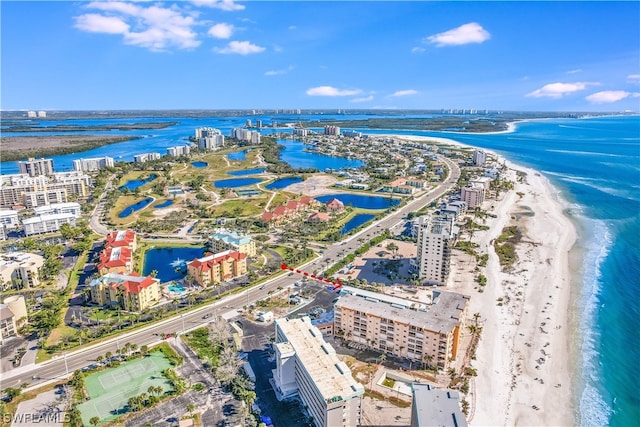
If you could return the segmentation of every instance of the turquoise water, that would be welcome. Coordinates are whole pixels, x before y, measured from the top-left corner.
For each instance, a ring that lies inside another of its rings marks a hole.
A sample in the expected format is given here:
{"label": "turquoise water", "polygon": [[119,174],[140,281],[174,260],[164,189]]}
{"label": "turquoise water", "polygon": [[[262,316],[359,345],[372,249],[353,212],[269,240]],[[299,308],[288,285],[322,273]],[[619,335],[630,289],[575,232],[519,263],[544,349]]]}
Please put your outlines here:
{"label": "turquoise water", "polygon": [[262,180],[258,178],[236,178],[232,179],[219,180],[214,182],[214,188],[234,188],[252,185],[261,182]]}
{"label": "turquoise water", "polygon": [[266,169],[264,168],[257,168],[253,169],[249,169],[226,172],[230,175],[236,176],[240,176],[258,174],[264,173]]}
{"label": "turquoise water", "polygon": [[123,209],[118,216],[120,218],[125,218],[129,216],[134,213],[134,212],[144,208],[153,202],[154,198],[146,198],[142,200]]}
{"label": "turquoise water", "polygon": [[186,292],[186,289],[180,285],[176,284],[172,284],[167,287],[167,289],[170,291],[174,293],[182,294],[182,293]]}
{"label": "turquoise water", "polygon": [[186,274],[186,264],[196,258],[202,257],[204,251],[204,247],[162,247],[149,249],[145,254],[145,258],[143,271],[143,275],[149,275],[153,270],[157,271],[157,277],[162,283],[182,279]]}
{"label": "turquoise water", "polygon": [[375,218],[375,215],[371,214],[357,214],[352,218],[348,222],[344,224],[340,231],[340,234],[345,235],[351,231],[368,222]]}
{"label": "turquoise water", "polygon": [[321,171],[328,169],[340,170],[339,169],[357,168],[365,164],[360,160],[343,158],[331,156],[304,151],[308,146],[299,141],[286,139],[278,139],[277,142],[285,147],[281,151],[280,156],[280,160],[286,162],[295,168],[315,168]]}
{"label": "turquoise water", "polygon": [[208,162],[196,161],[195,162],[191,162],[191,165],[196,168],[204,168],[208,166]]}
{"label": "turquoise water", "polygon": [[303,178],[299,177],[286,177],[288,178],[284,178],[278,179],[269,184],[265,185],[265,188],[269,190],[280,189],[284,188],[290,185],[303,181]]}
{"label": "turquoise water", "polygon": [[132,180],[127,181],[126,183],[119,187],[120,190],[127,189],[131,190],[132,191],[156,179],[157,175],[152,173],[149,177],[143,180],[140,179]]}
{"label": "turquoise water", "polygon": [[574,302],[579,318],[579,336],[577,340],[580,356],[574,371],[577,378],[577,421],[580,426],[632,426],[640,424],[640,399],[637,368],[640,361],[640,253],[640,121],[638,116],[579,119],[545,120],[519,123],[514,133],[475,135],[429,132],[392,132],[452,138],[464,143],[497,151],[512,161],[537,169],[547,176],[571,205],[570,214],[578,223],[578,247],[582,261],[578,278],[580,287],[578,297]]}
{"label": "turquoise water", "polygon": [[169,206],[173,204],[174,203],[173,200],[167,200],[163,202],[154,206],[154,208],[158,209],[160,208],[164,208]]}
{"label": "turquoise water", "polygon": [[372,196],[359,194],[343,193],[332,194],[316,197],[314,198],[322,203],[326,203],[332,199],[335,198],[341,201],[346,206],[351,206],[366,209],[386,209],[392,206],[399,204],[400,200],[382,196]]}

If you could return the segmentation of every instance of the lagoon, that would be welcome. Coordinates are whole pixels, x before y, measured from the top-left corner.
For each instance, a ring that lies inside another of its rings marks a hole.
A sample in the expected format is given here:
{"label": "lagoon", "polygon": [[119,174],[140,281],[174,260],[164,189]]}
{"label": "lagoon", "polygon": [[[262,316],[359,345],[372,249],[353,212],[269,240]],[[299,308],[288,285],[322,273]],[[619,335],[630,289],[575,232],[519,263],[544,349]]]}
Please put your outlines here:
{"label": "lagoon", "polygon": [[269,190],[274,190],[281,189],[293,184],[298,183],[303,181],[303,177],[289,177],[285,178],[277,179],[269,184],[265,185],[265,188]]}
{"label": "lagoon", "polygon": [[315,168],[321,171],[328,169],[332,169],[337,170],[341,169],[358,168],[364,164],[361,160],[342,158],[344,157],[337,157],[304,151],[311,146],[296,140],[278,139],[277,142],[284,147],[280,154],[280,160],[286,162],[295,168]]}
{"label": "lagoon", "polygon": [[151,174],[148,178],[144,179],[136,179],[127,181],[125,184],[119,187],[119,190],[122,190],[127,189],[131,191],[143,186],[148,183],[156,179],[158,175],[154,174]]}
{"label": "lagoon", "polygon": [[258,178],[235,178],[229,179],[214,181],[214,188],[234,188],[252,185],[261,182],[262,180]]}
{"label": "lagoon", "polygon": [[346,235],[351,231],[357,228],[375,218],[375,215],[371,214],[357,214],[352,218],[348,222],[344,224],[339,233],[342,235]]}
{"label": "lagoon", "polygon": [[144,261],[143,276],[149,275],[153,270],[157,270],[157,277],[162,283],[182,279],[186,274],[186,264],[194,259],[202,256],[205,250],[204,247],[195,247],[165,247],[149,249],[145,254]]}
{"label": "lagoon", "polygon": [[386,209],[392,206],[396,206],[400,203],[400,199],[378,196],[373,196],[349,193],[338,193],[326,195],[316,197],[315,199],[322,203],[326,203],[332,199],[335,198],[341,201],[346,206],[352,206],[357,208],[370,209]]}
{"label": "lagoon", "polygon": [[240,151],[227,154],[227,158],[230,160],[235,161],[244,161],[246,158],[246,154],[248,150],[244,150]]}
{"label": "lagoon", "polygon": [[249,169],[226,172],[230,175],[237,176],[249,175],[258,174],[264,173],[266,169],[264,168],[255,168],[253,169]]}
{"label": "lagoon", "polygon": [[150,197],[148,197],[134,204],[130,205],[124,209],[123,210],[118,216],[120,218],[125,218],[129,216],[135,212],[144,208],[154,201],[154,199]]}

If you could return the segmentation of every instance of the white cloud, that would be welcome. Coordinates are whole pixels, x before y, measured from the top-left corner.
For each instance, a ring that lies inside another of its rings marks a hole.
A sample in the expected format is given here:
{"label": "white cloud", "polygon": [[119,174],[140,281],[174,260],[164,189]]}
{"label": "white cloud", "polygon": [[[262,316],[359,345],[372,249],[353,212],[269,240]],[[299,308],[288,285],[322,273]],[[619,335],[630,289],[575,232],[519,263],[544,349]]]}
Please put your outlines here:
{"label": "white cloud", "polygon": [[226,47],[222,48],[213,48],[214,52],[222,54],[235,54],[246,55],[259,53],[264,51],[266,48],[253,44],[248,41],[230,41]]}
{"label": "white cloud", "polygon": [[567,74],[575,74],[579,73],[583,71],[582,69],[572,69],[574,70],[570,70],[565,73]]}
{"label": "white cloud", "polygon": [[83,31],[100,33],[115,34],[124,34],[128,33],[129,25],[121,19],[117,17],[105,16],[97,14],[85,14],[74,18],[76,19],[76,23],[75,27]]}
{"label": "white cloud", "polygon": [[412,53],[421,53],[426,51],[426,49],[422,47],[416,46],[417,47],[413,47],[411,50]]}
{"label": "white cloud", "polygon": [[438,47],[457,45],[461,45],[473,43],[481,43],[491,38],[490,33],[477,23],[472,22],[450,30],[427,37],[426,41],[434,44]]}
{"label": "white cloud", "polygon": [[632,94],[630,92],[619,90],[615,91],[603,91],[592,94],[586,97],[586,100],[592,103],[597,104],[611,103],[619,101],[628,97]]}
{"label": "white cloud", "polygon": [[225,23],[218,23],[213,26],[208,30],[208,34],[213,37],[221,39],[226,39],[230,38],[233,33],[234,29],[233,25]]}
{"label": "white cloud", "polygon": [[632,82],[640,82],[640,74],[632,74],[627,76],[627,81]]}
{"label": "white cloud", "polygon": [[361,90],[355,89],[356,90],[346,89],[338,89],[334,87],[330,86],[320,86],[318,87],[311,88],[306,91],[306,94],[310,96],[349,96],[361,94]]}
{"label": "white cloud", "polygon": [[273,70],[265,72],[265,76],[269,76],[282,75],[286,74],[293,70],[295,68],[292,66],[286,67],[288,68],[277,70]]}
{"label": "white cloud", "polygon": [[558,82],[545,85],[541,88],[534,91],[525,95],[528,97],[543,97],[560,98],[568,94],[582,90],[586,89],[589,85],[598,85],[599,83],[582,82],[568,83],[562,83]]}
{"label": "white cloud", "polygon": [[408,96],[418,94],[418,91],[411,89],[407,89],[409,90],[401,90],[397,91],[390,95],[388,96],[393,97],[397,97]]}
{"label": "white cloud", "polygon": [[366,97],[355,98],[349,101],[349,102],[354,103],[369,102],[374,100],[374,96],[372,95],[370,95]]}
{"label": "white cloud", "polygon": [[147,6],[115,1],[117,2],[93,2],[86,4],[86,8],[102,10],[105,14],[88,13],[75,17],[76,23],[75,27],[83,31],[111,34],[122,34],[125,44],[138,46],[157,51],[163,51],[170,47],[176,47],[182,49],[191,49],[200,45],[197,34],[192,28],[198,24],[193,16],[182,12],[177,8],[166,8],[156,5]]}
{"label": "white cloud", "polygon": [[191,0],[191,4],[192,3],[197,6],[202,6],[219,9],[225,11],[235,11],[244,10],[246,6],[236,3],[232,0]]}
{"label": "white cloud", "polygon": [[290,30],[294,30],[298,28],[294,25],[291,25],[287,28]]}

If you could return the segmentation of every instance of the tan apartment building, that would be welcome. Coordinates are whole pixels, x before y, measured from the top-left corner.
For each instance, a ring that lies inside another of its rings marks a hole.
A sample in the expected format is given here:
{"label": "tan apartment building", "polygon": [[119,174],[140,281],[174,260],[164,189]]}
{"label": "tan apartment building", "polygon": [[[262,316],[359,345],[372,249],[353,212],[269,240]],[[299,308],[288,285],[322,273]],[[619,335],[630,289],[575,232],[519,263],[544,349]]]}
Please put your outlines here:
{"label": "tan apartment building", "polygon": [[243,275],[247,273],[246,255],[236,251],[227,250],[222,252],[197,259],[195,259],[187,264],[187,271],[190,276],[194,278],[195,282],[204,287],[217,284]]}
{"label": "tan apartment building", "polygon": [[360,426],[361,400],[364,393],[364,387],[354,379],[348,366],[339,359],[333,347],[325,342],[319,329],[312,325],[308,316],[297,319],[280,318],[275,321],[276,333],[275,344],[276,365],[271,383],[279,400],[296,396],[303,402],[316,427],[335,427]]}
{"label": "tan apartment building", "polygon": [[347,340],[362,344],[370,348],[392,355],[406,358],[415,362],[444,369],[448,368],[450,360],[457,359],[461,331],[464,327],[468,308],[469,296],[450,292],[433,291],[431,304],[417,304],[413,301],[377,293],[345,287],[345,291],[353,294],[341,296],[335,305],[334,322],[334,333]]}
{"label": "tan apartment building", "polygon": [[11,286],[21,289],[33,288],[40,284],[39,273],[40,268],[44,265],[44,259],[41,255],[19,252],[13,252],[0,255],[0,278],[3,284],[2,288],[6,289]]}
{"label": "tan apartment building", "polygon": [[16,205],[24,205],[29,208],[55,203],[67,202],[67,195],[74,194],[80,198],[84,198],[88,196],[91,185],[91,178],[83,173],[75,171],[69,172],[59,172],[49,176],[41,175],[31,177],[26,174],[18,174],[4,175],[0,176],[0,206],[10,207]]}
{"label": "tan apartment building", "polygon": [[159,280],[150,276],[143,277],[134,272],[130,274],[109,273],[95,279],[90,284],[90,293],[91,301],[101,306],[108,306],[112,307],[119,306],[125,311],[138,312],[142,311],[156,304],[160,299],[160,291]]}

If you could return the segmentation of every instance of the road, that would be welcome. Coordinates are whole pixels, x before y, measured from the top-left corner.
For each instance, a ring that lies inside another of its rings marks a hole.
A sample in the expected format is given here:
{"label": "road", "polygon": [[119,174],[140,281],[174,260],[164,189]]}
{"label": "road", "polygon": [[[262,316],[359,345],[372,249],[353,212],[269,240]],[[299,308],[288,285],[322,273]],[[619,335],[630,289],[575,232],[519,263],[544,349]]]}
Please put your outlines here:
{"label": "road", "polygon": [[[282,275],[276,278],[247,289],[240,293],[184,314],[176,316],[102,342],[90,345],[42,363],[20,367],[3,374],[0,387],[3,391],[8,387],[16,387],[26,382],[31,386],[39,385],[61,379],[74,371],[95,363],[97,357],[109,351],[113,353],[121,346],[128,342],[139,346],[160,343],[160,335],[187,331],[207,325],[210,320],[220,315],[229,314],[224,318],[230,318],[232,312],[255,301],[266,298],[280,287],[290,286],[299,279],[298,275]],[[362,244],[357,239],[370,237],[398,224],[408,213],[417,211],[450,190],[456,183],[461,173],[458,165],[446,158],[442,158],[449,167],[449,176],[435,189],[411,201],[382,219],[342,242],[338,242],[328,247],[323,254],[324,260],[331,260],[325,264],[324,268],[328,268],[347,254],[351,253]],[[321,270],[320,258],[302,265],[299,270],[311,273],[315,270]],[[203,319],[204,314],[214,314],[212,318]]]}
{"label": "road", "polygon": [[110,230],[100,222],[100,218],[102,214],[104,207],[104,201],[108,192],[111,190],[112,186],[113,179],[116,177],[113,174],[108,180],[104,191],[101,195],[97,202],[95,207],[90,217],[89,224],[90,228],[96,233],[102,235],[106,235]]}

